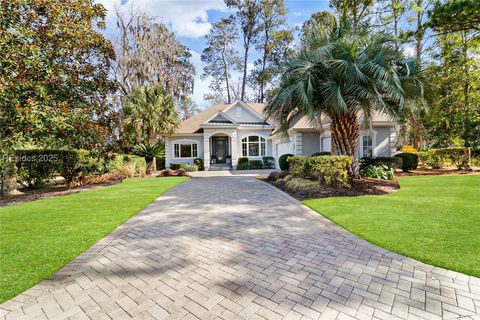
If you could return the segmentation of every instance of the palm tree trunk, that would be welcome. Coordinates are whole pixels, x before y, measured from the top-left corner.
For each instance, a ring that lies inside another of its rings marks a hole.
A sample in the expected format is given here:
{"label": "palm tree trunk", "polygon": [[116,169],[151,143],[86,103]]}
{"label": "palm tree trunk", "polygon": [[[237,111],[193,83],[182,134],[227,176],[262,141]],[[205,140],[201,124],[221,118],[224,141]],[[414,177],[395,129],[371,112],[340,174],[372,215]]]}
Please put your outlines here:
{"label": "palm tree trunk", "polygon": [[359,170],[358,157],[358,141],[360,133],[360,129],[357,117],[357,113],[353,110],[346,113],[329,115],[331,119],[331,124],[330,126],[332,142],[332,154],[337,155],[347,155],[352,157],[353,163],[350,169],[352,175],[358,175]]}

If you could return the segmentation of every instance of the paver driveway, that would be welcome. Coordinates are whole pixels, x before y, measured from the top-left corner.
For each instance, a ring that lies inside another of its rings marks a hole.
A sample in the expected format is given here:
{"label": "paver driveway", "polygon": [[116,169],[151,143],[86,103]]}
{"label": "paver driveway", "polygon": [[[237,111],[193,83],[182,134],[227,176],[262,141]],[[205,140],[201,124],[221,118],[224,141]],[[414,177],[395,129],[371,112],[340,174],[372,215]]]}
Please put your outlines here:
{"label": "paver driveway", "polygon": [[98,243],[51,278],[0,306],[0,317],[10,319],[127,319],[131,318],[146,319],[312,319],[397,319],[477,319],[480,311],[480,279],[429,266],[384,250],[359,239],[307,209],[280,191],[252,177],[215,177],[211,178],[193,178],[165,194],[109,236]]}

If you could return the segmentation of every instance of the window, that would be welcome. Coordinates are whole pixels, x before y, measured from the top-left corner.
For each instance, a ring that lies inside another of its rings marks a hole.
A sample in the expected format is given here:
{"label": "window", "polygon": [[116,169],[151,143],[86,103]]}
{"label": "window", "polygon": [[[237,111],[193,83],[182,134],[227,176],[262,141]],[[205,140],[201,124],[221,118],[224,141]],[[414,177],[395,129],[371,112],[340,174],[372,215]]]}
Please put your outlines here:
{"label": "window", "polygon": [[174,157],[177,158],[194,158],[198,156],[197,145],[198,144],[174,144]]}
{"label": "window", "polygon": [[369,158],[372,157],[372,137],[369,135],[364,135],[362,138],[362,145],[363,157]]}
{"label": "window", "polygon": [[265,156],[266,148],[265,139],[261,137],[257,136],[249,136],[242,139],[242,156],[246,157],[251,156],[251,157],[260,156]]}

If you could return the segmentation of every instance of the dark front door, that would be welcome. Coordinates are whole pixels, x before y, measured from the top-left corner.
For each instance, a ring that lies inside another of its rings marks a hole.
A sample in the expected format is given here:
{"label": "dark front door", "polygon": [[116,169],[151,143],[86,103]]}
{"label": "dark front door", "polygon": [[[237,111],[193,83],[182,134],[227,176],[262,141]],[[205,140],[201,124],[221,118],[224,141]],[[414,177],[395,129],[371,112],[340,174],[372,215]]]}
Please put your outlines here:
{"label": "dark front door", "polygon": [[227,150],[228,142],[227,137],[213,137],[212,140],[213,153],[216,157],[216,162],[219,163],[226,163]]}

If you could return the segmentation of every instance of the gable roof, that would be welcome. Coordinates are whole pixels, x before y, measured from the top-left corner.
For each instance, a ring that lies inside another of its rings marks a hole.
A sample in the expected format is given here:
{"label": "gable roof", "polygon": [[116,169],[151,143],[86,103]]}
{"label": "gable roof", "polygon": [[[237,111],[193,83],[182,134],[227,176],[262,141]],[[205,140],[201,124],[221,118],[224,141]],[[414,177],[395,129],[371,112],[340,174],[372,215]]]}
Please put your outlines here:
{"label": "gable roof", "polygon": [[181,122],[180,126],[175,132],[175,134],[180,134],[197,133],[201,130],[204,123],[208,122],[212,123],[212,120],[216,119],[220,116],[226,119],[230,120],[227,115],[223,112],[232,106],[238,103],[245,105],[250,108],[253,112],[257,113],[262,119],[266,119],[263,115],[263,111],[265,107],[265,104],[257,103],[245,103],[236,101],[231,104],[218,104],[204,110],[192,117],[186,120]]}

